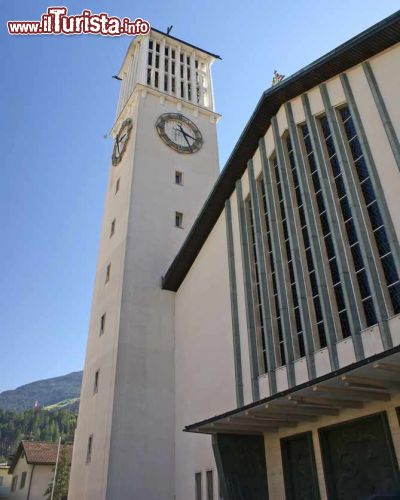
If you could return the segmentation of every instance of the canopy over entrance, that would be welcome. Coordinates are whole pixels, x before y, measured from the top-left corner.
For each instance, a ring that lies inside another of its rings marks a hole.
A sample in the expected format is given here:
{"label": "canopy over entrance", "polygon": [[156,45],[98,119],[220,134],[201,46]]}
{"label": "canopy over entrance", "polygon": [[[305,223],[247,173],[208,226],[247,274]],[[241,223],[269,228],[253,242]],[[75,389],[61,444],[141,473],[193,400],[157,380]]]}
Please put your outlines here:
{"label": "canopy over entrance", "polygon": [[339,415],[341,410],[349,408],[360,409],[367,403],[374,401],[390,401],[393,395],[399,393],[400,387],[400,345],[392,349],[350,365],[301,385],[294,387],[258,401],[190,425],[186,426],[183,431],[208,434],[254,434],[275,433],[281,428],[295,427],[298,423],[308,421],[313,422],[325,415]]}

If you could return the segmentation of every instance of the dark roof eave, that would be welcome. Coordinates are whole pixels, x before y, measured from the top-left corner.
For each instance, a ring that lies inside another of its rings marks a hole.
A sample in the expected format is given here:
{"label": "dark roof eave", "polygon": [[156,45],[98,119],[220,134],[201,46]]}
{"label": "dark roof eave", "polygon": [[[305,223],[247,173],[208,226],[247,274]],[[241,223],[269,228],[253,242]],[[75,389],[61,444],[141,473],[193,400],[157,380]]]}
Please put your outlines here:
{"label": "dark roof eave", "polygon": [[398,11],[351,39],[263,93],[223,169],[178,253],[162,280],[162,289],[176,292],[181,284],[224,208],[225,201],[234,191],[236,181],[241,178],[246,168],[247,162],[255,152],[258,146],[259,139],[264,136],[269,126],[271,117],[275,115],[283,103],[298,96],[325,81],[400,42],[400,11]]}

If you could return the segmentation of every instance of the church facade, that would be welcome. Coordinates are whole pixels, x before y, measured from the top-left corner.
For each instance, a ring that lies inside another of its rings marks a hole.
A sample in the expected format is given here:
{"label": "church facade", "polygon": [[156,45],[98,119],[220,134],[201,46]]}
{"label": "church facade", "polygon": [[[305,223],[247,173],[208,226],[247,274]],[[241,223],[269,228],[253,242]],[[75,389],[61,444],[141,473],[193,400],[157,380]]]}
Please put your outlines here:
{"label": "church facade", "polygon": [[219,57],[153,29],[149,35],[132,41],[121,70],[122,86],[113,134],[115,141],[107,195],[70,484],[69,499],[207,500],[226,499],[366,499],[378,495],[400,495],[400,426],[400,216],[400,13],[396,13],[265,91],[219,177],[215,126],[219,116],[214,110],[211,65]]}

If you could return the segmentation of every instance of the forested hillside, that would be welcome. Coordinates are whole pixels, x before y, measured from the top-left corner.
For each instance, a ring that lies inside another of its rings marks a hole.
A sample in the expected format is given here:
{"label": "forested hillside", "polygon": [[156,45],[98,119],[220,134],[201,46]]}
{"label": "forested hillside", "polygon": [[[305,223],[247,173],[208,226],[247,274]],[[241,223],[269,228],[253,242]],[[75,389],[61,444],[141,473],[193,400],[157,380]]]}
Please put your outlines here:
{"label": "forested hillside", "polygon": [[0,462],[4,462],[15,450],[20,440],[25,439],[29,439],[52,442],[56,442],[61,435],[63,442],[72,442],[73,440],[77,417],[76,413],[65,409],[57,411],[39,410],[28,410],[18,413],[12,410],[4,410],[0,409]]}

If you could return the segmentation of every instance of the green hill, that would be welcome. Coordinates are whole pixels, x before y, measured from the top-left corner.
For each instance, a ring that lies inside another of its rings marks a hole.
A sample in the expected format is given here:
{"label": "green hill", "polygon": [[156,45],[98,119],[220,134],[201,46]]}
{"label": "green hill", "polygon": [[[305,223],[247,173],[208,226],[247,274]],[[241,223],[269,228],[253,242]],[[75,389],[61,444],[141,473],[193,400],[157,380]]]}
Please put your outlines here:
{"label": "green hill", "polygon": [[[74,409],[73,411],[77,409],[77,399],[79,398],[83,371],[78,371],[62,376],[33,382],[19,387],[14,390],[10,390],[0,393],[0,409],[7,410],[13,410],[17,412],[32,409],[37,401],[40,407],[47,407],[58,404],[64,403],[64,409],[67,405],[67,400],[71,402]],[[49,408],[50,411],[57,410]]]}

